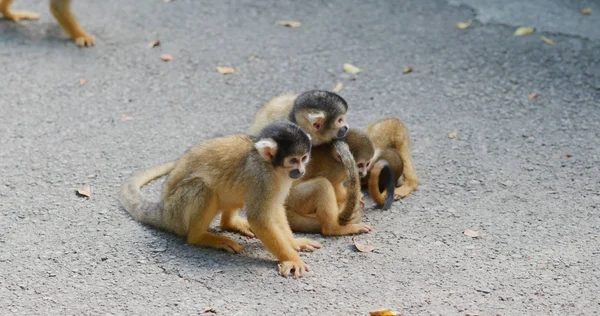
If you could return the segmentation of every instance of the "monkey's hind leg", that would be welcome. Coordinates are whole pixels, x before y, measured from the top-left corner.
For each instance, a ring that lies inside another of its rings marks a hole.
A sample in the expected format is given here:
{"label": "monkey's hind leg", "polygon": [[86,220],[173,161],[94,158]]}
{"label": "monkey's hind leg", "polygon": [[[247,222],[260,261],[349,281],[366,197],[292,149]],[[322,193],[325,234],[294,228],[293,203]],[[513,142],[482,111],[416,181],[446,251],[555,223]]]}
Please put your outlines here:
{"label": "monkey's hind leg", "polygon": [[407,134],[403,140],[396,140],[395,146],[399,154],[403,164],[403,176],[404,180],[402,186],[395,189],[394,194],[394,199],[397,200],[405,197],[409,194],[417,189],[418,185],[418,180],[414,166],[412,161],[410,149],[410,141]]}
{"label": "monkey's hind leg", "polygon": [[85,46],[90,47],[95,44],[95,39],[86,32],[79,24],[76,18],[72,13],[71,8],[71,0],[50,0],[50,9],[53,15],[65,31],[78,46]]}
{"label": "monkey's hind leg", "polygon": [[209,205],[201,211],[196,218],[191,219],[187,240],[188,244],[199,246],[206,246],[225,250],[231,253],[241,253],[244,248],[231,239],[225,236],[216,235],[207,231],[212,220],[218,213],[217,205],[213,198]]}
{"label": "monkey's hind leg", "polygon": [[254,238],[255,236],[250,229],[250,226],[247,220],[241,217],[237,214],[238,212],[237,208],[232,210],[227,210],[222,213],[221,217],[220,226],[222,230],[238,232],[248,237]]}
{"label": "monkey's hind leg", "polygon": [[0,12],[5,18],[13,21],[18,22],[22,20],[37,20],[41,17],[39,14],[34,12],[21,10],[10,10],[11,3],[15,0],[0,0]]}

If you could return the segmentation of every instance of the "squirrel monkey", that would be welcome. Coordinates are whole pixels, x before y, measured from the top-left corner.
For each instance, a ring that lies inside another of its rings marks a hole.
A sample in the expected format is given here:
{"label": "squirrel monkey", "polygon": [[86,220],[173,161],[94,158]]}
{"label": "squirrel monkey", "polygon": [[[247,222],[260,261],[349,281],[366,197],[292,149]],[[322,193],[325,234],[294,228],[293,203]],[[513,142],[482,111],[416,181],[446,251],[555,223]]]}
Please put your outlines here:
{"label": "squirrel monkey", "polygon": [[[297,253],[298,249],[311,251],[322,246],[318,242],[303,238],[294,238],[285,215],[284,202],[294,181],[304,175],[311,149],[310,136],[294,123],[280,122],[266,126],[256,137],[240,134],[210,139],[190,148],[179,160],[139,172],[123,185],[120,197],[121,203],[134,219],[146,224],[184,236],[189,244],[223,249],[232,253],[240,253],[244,248],[229,238],[208,232],[209,225],[215,216],[222,212],[221,227],[227,230],[233,230],[248,234],[255,234],[269,252],[279,260],[279,273],[287,277],[293,272],[294,277],[300,277],[308,268]],[[151,203],[142,199],[140,189],[144,184],[167,173],[169,174],[164,184],[161,203]],[[246,205],[247,220],[238,216],[236,211]]]}
{"label": "squirrel monkey", "polygon": [[[53,15],[72,40],[79,46],[93,46],[95,42],[95,39],[87,33],[79,24],[76,18],[71,11],[71,0],[50,0],[50,9]],[[11,10],[10,7],[14,0],[0,0],[0,14],[4,16],[4,18],[17,22],[24,20],[37,20],[41,17],[36,12]]]}
{"label": "squirrel monkey", "polygon": [[[418,188],[418,180],[412,160],[410,150],[410,146],[409,131],[400,119],[396,118],[385,118],[372,123],[368,125],[365,131],[375,146],[376,152],[373,158],[374,163],[371,163],[371,168],[369,178],[369,194],[375,201],[376,191],[380,193],[385,185],[379,183],[380,178],[378,172],[382,169],[382,164],[377,161],[382,159],[388,162],[393,172],[393,178],[396,184],[402,174],[404,178],[404,182],[400,187],[394,189],[394,201],[405,197]],[[371,184],[375,185],[371,188]]]}

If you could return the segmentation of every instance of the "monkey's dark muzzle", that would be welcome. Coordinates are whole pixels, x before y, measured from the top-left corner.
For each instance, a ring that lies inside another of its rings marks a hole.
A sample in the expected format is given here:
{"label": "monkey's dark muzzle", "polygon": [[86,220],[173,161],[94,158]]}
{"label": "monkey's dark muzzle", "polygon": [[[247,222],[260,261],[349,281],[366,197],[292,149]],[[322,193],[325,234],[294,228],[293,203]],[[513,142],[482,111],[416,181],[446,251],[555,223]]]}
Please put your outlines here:
{"label": "monkey's dark muzzle", "polygon": [[303,176],[304,174],[304,172],[302,172],[298,169],[292,169],[289,174],[290,178],[295,179],[297,179]]}
{"label": "monkey's dark muzzle", "polygon": [[338,138],[342,138],[345,137],[348,131],[348,127],[346,126],[341,127],[338,131],[337,136]]}

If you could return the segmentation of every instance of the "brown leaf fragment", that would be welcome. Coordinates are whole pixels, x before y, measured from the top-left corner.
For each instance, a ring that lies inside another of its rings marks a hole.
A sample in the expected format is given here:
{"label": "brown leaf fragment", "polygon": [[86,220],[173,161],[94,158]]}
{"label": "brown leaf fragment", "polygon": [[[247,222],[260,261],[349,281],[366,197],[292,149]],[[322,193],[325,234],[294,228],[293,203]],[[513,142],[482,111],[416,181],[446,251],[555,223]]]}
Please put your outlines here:
{"label": "brown leaf fragment", "polygon": [[341,92],[343,88],[344,87],[342,82],[337,82],[336,86],[332,89],[332,92],[337,93]]}
{"label": "brown leaf fragment", "polygon": [[527,97],[531,100],[538,98],[541,95],[538,93],[533,93],[531,94]]}
{"label": "brown leaf fragment", "polygon": [[79,81],[80,86],[82,86],[86,85],[87,81],[87,79],[83,78],[82,77]]}
{"label": "brown leaf fragment", "polygon": [[385,308],[381,308],[373,311],[370,311],[369,314],[371,316],[401,316],[401,313],[396,311],[392,311],[389,309]]}
{"label": "brown leaf fragment", "polygon": [[84,197],[88,200],[90,199],[93,193],[93,190],[91,186],[87,185],[86,185],[82,187],[81,187],[76,190],[77,195]]}
{"label": "brown leaf fragment", "polygon": [[457,22],[456,24],[457,28],[462,29],[466,29],[471,26],[472,20],[469,20],[465,22]]}
{"label": "brown leaf fragment", "polygon": [[169,3],[173,1],[174,0],[160,0],[165,3]]}
{"label": "brown leaf fragment", "polygon": [[161,54],[160,57],[163,61],[170,61],[174,60],[174,57],[172,55],[168,54]]}
{"label": "brown leaf fragment", "polygon": [[279,20],[275,22],[275,23],[282,26],[293,28],[297,28],[301,26],[301,24],[299,21],[285,20]]}
{"label": "brown leaf fragment", "polygon": [[457,139],[457,132],[455,131],[451,132],[448,133],[448,138],[453,139]]}
{"label": "brown leaf fragment", "polygon": [[149,44],[149,48],[153,48],[159,46],[160,46],[161,43],[160,40],[156,40],[154,41]]}
{"label": "brown leaf fragment", "polygon": [[407,74],[413,72],[413,68],[414,67],[410,66],[408,67],[403,70],[403,74]]}
{"label": "brown leaf fragment", "polygon": [[364,245],[357,242],[356,241],[354,236],[352,239],[352,240],[355,246],[359,252],[371,252],[377,248],[378,247],[372,246]]}
{"label": "brown leaf fragment", "polygon": [[583,9],[580,11],[582,15],[591,15],[592,11],[592,9],[590,8],[587,8]]}
{"label": "brown leaf fragment", "polygon": [[567,153],[566,155],[569,159],[570,158],[573,156],[571,153]]}
{"label": "brown leaf fragment", "polygon": [[206,307],[203,311],[203,313],[217,313],[216,309],[211,307]]}
{"label": "brown leaf fragment", "polygon": [[479,314],[473,313],[466,313],[465,316],[481,316]]}
{"label": "brown leaf fragment", "polygon": [[481,237],[481,233],[468,229],[464,231],[463,230],[463,234],[470,237],[474,238],[478,238]]}
{"label": "brown leaf fragment", "polygon": [[257,57],[254,55],[252,55],[248,57],[248,61],[250,61],[250,62],[255,60]]}
{"label": "brown leaf fragment", "polygon": [[520,36],[529,35],[533,33],[534,33],[535,29],[531,27],[520,27],[516,29],[514,33],[514,36]]}
{"label": "brown leaf fragment", "polygon": [[546,44],[550,46],[554,45],[554,41],[544,36],[541,36],[541,40]]}
{"label": "brown leaf fragment", "polygon": [[122,114],[122,121],[130,121],[134,119],[134,118],[126,114]]}
{"label": "brown leaf fragment", "polygon": [[216,68],[219,73],[222,74],[231,74],[235,72],[234,68],[230,67],[226,67],[218,66]]}

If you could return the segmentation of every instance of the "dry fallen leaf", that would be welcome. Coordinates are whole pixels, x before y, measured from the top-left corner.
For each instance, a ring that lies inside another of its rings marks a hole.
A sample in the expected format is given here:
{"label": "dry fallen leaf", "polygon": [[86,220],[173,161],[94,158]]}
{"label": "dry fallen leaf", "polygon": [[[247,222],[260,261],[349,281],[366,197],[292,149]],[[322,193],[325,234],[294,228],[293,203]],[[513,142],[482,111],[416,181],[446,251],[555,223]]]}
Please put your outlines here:
{"label": "dry fallen leaf", "polygon": [[464,231],[463,234],[470,237],[475,238],[481,237],[481,234],[478,232],[468,229]]}
{"label": "dry fallen leaf", "polygon": [[256,58],[256,56],[254,55],[252,55],[248,57],[248,61],[254,61]]}
{"label": "dry fallen leaf", "polygon": [[87,79],[82,78],[79,80],[80,86],[84,86],[87,82]]}
{"label": "dry fallen leaf", "polygon": [[453,132],[448,133],[448,138],[452,139],[456,139],[457,137],[457,132],[455,131]]}
{"label": "dry fallen leaf", "polygon": [[592,13],[592,9],[590,8],[585,8],[587,9],[582,9],[581,12],[581,14],[586,15],[590,15]]}
{"label": "dry fallen leaf", "polygon": [[479,314],[473,313],[466,313],[465,316],[481,316]]}
{"label": "dry fallen leaf", "polygon": [[528,35],[532,34],[535,30],[534,28],[528,27],[520,27],[516,29],[514,33],[514,36],[521,36]]}
{"label": "dry fallen leaf", "polygon": [[532,100],[540,96],[540,94],[538,93],[533,93],[531,94],[527,97],[531,100]]}
{"label": "dry fallen leaf", "polygon": [[392,311],[388,309],[384,308],[368,312],[370,316],[400,316],[401,314],[401,313],[396,311]]}
{"label": "dry fallen leaf", "polygon": [[153,48],[159,46],[160,46],[161,43],[160,40],[156,40],[154,41],[149,44],[149,48]]}
{"label": "dry fallen leaf", "polygon": [[292,28],[296,28],[301,26],[301,24],[299,21],[281,20],[279,21],[274,22],[279,25],[288,27]]}
{"label": "dry fallen leaf", "polygon": [[172,55],[168,54],[161,54],[160,57],[163,61],[171,61],[175,58]]}
{"label": "dry fallen leaf", "polygon": [[541,37],[541,38],[544,43],[546,43],[546,44],[551,46],[554,45],[554,41],[544,36]]}
{"label": "dry fallen leaf", "polygon": [[173,1],[174,0],[160,0],[165,3],[169,3]]}
{"label": "dry fallen leaf", "polygon": [[566,157],[567,156],[569,158],[571,158],[573,155],[571,153],[567,153]]}
{"label": "dry fallen leaf", "polygon": [[134,119],[134,118],[126,114],[122,114],[122,121],[130,121]]}
{"label": "dry fallen leaf", "polygon": [[403,70],[403,74],[407,74],[413,72],[413,68],[414,67],[410,66],[408,67]]}
{"label": "dry fallen leaf", "polygon": [[337,93],[341,92],[343,88],[343,83],[338,81],[336,85],[332,91],[332,92]]}
{"label": "dry fallen leaf", "polygon": [[353,237],[352,240],[355,246],[359,252],[371,252],[375,249],[377,248],[377,247],[365,245],[358,243],[355,241],[355,237]]}
{"label": "dry fallen leaf", "polygon": [[471,25],[472,21],[473,20],[469,20],[465,22],[460,22],[456,23],[457,28],[462,29],[466,29]]}
{"label": "dry fallen leaf", "polygon": [[222,74],[230,74],[234,73],[235,70],[231,67],[225,67],[217,66],[216,68],[219,73]]}
{"label": "dry fallen leaf", "polygon": [[86,186],[81,187],[76,190],[76,193],[80,196],[82,196],[86,198],[86,199],[90,199],[92,195],[93,191],[92,187],[88,185],[84,185]]}
{"label": "dry fallen leaf", "polygon": [[348,73],[353,74],[357,74],[361,72],[363,70],[353,65],[348,63],[344,63],[343,66],[343,70]]}
{"label": "dry fallen leaf", "polygon": [[217,313],[216,309],[211,307],[206,307],[203,311],[203,313]]}

